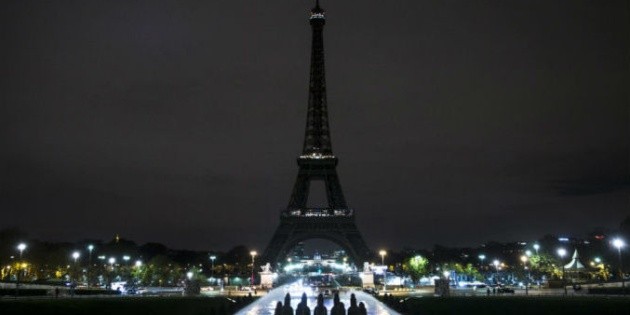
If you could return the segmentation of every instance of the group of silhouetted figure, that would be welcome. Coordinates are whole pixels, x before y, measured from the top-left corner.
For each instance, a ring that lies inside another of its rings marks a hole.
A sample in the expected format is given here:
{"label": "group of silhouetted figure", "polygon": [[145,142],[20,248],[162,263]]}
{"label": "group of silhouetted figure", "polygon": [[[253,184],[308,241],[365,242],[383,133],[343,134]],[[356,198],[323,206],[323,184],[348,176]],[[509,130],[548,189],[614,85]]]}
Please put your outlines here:
{"label": "group of silhouetted figure", "polygon": [[[297,306],[294,313],[294,311],[290,304],[291,300],[290,294],[287,293],[284,300],[284,306],[282,302],[278,301],[275,310],[274,315],[329,315],[327,308],[324,305],[324,298],[322,294],[319,294],[317,298],[317,304],[312,313],[307,304],[307,297],[305,293],[302,294],[301,301]],[[364,303],[360,302],[357,306],[357,301],[355,295],[351,293],[350,304],[346,313],[345,305],[340,300],[338,293],[335,293],[333,300],[334,302],[333,306],[330,311],[330,315],[367,315],[367,310]]]}

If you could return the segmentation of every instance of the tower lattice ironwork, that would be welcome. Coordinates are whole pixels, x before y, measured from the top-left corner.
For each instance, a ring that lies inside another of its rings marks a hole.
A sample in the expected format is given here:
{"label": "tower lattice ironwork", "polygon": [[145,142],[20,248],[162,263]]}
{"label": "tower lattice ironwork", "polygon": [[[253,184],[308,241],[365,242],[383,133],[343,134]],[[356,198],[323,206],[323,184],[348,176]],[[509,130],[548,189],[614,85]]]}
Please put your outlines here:
{"label": "tower lattice ironwork", "polygon": [[[308,109],[305,135],[302,153],[297,159],[299,171],[287,208],[281,212],[280,224],[272,238],[261,260],[273,263],[286,256],[297,243],[309,239],[319,238],[329,240],[342,247],[356,264],[366,261],[371,257],[371,253],[359,231],[355,223],[355,212],[347,206],[336,170],[338,158],[333,154],[328,120],[325,75],[323,36],[323,30],[325,23],[325,12],[316,0],[316,4],[310,13],[310,23],[312,30],[312,42]],[[324,181],[328,206],[323,208],[307,207],[311,181]]]}

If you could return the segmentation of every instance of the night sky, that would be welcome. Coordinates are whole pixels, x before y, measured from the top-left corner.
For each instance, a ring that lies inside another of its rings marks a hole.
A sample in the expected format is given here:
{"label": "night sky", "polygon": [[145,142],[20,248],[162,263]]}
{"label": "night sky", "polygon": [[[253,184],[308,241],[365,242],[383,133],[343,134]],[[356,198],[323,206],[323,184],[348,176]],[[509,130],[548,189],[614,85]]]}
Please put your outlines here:
{"label": "night sky", "polygon": [[[141,243],[154,240],[175,248],[228,249],[240,243],[263,251],[279,222],[279,212],[286,207],[297,172],[296,158],[301,152],[307,108],[311,34],[307,13],[314,3],[304,0],[252,1],[15,1],[0,4],[0,212],[0,229],[17,225],[35,238],[50,240],[111,239],[115,233]],[[371,248],[430,248],[433,244],[474,246],[488,240],[508,241],[537,239],[546,233],[581,235],[597,227],[614,228],[630,213],[629,147],[630,23],[628,1],[443,1],[396,0],[322,1],[328,18],[324,34],[329,109],[334,153],[340,158],[338,173],[349,205],[357,211],[357,224]]]}

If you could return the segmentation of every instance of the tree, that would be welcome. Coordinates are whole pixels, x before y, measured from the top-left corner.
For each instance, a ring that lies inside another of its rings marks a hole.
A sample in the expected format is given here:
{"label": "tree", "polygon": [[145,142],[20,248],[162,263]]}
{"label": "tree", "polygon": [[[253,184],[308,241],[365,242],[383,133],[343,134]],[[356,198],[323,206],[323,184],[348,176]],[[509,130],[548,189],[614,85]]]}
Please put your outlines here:
{"label": "tree", "polygon": [[554,257],[548,254],[541,253],[540,255],[532,255],[529,260],[529,263],[531,267],[531,270],[538,274],[546,274],[553,277],[558,278],[561,276],[561,263]]}
{"label": "tree", "polygon": [[467,263],[462,269],[463,273],[470,278],[476,280],[483,280],[483,277],[479,271],[472,263]]}
{"label": "tree", "polygon": [[428,265],[429,261],[425,258],[419,255],[415,255],[417,256],[410,257],[404,261],[403,266],[403,270],[411,277],[412,281],[417,282],[420,278],[428,273]]}

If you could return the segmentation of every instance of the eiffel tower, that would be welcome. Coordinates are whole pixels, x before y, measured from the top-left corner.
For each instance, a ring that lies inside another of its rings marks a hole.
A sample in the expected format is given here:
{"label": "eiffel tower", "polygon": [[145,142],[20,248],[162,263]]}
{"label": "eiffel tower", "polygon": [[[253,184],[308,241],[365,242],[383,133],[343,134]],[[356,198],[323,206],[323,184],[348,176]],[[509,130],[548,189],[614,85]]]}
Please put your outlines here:
{"label": "eiffel tower", "polygon": [[[325,12],[320,6],[318,0],[310,13],[310,24],[312,28],[312,43],[309,94],[306,130],[302,153],[297,159],[299,171],[288,206],[280,215],[280,224],[260,260],[269,262],[274,265],[281,259],[299,242],[309,239],[326,239],[340,246],[357,265],[369,260],[371,253],[355,224],[355,212],[347,206],[336,170],[338,158],[333,155],[328,121],[324,61],[323,30],[325,23]],[[311,181],[324,181],[328,207],[324,208],[315,208],[307,207]]]}

